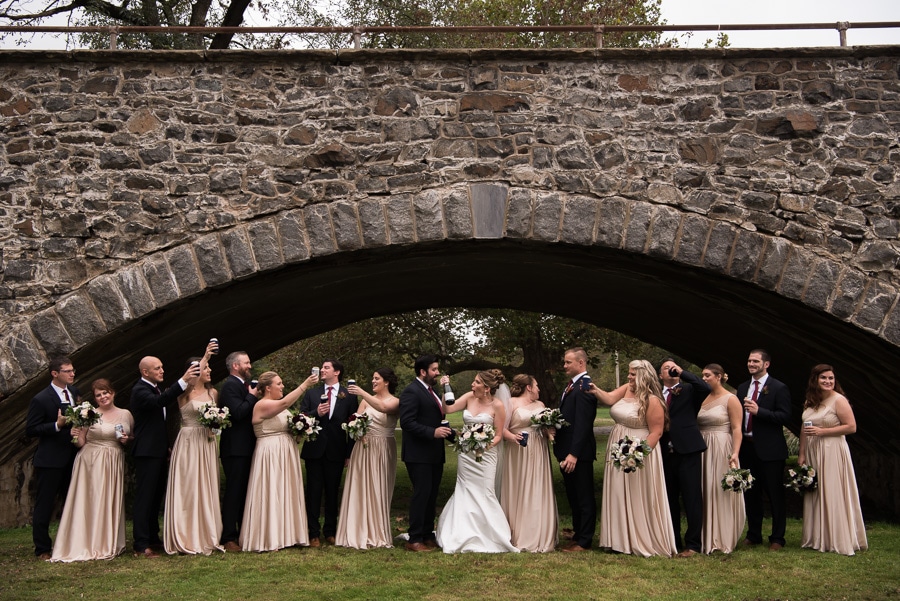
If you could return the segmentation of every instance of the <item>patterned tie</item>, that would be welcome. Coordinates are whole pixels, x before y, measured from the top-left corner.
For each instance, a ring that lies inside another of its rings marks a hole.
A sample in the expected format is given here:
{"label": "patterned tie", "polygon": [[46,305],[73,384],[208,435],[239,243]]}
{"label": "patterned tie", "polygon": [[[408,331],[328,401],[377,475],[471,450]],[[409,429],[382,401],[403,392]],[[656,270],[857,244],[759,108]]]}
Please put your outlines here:
{"label": "patterned tie", "polygon": [[[752,430],[753,414],[748,411],[746,430],[748,434],[752,435]],[[754,384],[754,388],[751,399],[755,402],[757,401],[759,393],[759,382],[760,381],[756,380],[752,383]]]}

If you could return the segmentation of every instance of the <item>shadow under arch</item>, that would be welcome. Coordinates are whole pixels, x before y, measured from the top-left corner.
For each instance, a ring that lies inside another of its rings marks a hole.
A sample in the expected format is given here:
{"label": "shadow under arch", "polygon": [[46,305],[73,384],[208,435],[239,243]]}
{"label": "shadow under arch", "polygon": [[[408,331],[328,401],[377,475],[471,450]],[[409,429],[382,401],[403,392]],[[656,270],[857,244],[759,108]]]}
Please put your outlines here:
{"label": "shadow under arch", "polygon": [[[895,424],[900,420],[900,409],[889,400],[895,395],[895,380],[876,376],[893,373],[900,360],[900,350],[875,336],[806,305],[753,285],[671,261],[604,247],[505,239],[444,241],[334,253],[211,288],[127,324],[72,354],[82,388],[96,377],[110,377],[124,406],[136,377],[139,358],[150,353],[163,359],[169,383],[182,373],[184,358],[201,350],[210,336],[219,337],[223,354],[240,348],[256,359],[297,340],[370,317],[432,307],[501,307],[562,315],[628,334],[669,350],[698,364],[721,362],[735,385],[746,378],[746,354],[753,347],[764,347],[773,355],[772,374],[789,385],[794,402],[793,427],[799,426],[803,392],[811,365],[822,362],[832,363],[853,404],[860,433],[851,438],[863,493],[880,506],[897,507],[894,479],[883,479],[898,468],[898,449]],[[0,462],[25,460],[32,448],[22,435],[28,400],[48,383],[44,376],[23,387],[4,402],[5,427],[0,434]],[[225,375],[222,359],[214,365],[214,380]]]}

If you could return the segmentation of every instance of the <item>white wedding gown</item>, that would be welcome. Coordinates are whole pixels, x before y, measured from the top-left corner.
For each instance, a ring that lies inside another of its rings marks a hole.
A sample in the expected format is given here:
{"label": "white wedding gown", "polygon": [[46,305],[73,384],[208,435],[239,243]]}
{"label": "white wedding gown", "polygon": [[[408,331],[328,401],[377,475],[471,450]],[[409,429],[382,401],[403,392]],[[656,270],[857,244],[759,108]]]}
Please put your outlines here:
{"label": "white wedding gown", "polygon": [[[511,536],[510,526],[498,500],[495,490],[498,461],[498,447],[494,447],[485,452],[481,462],[477,462],[473,453],[459,454],[455,491],[441,512],[436,532],[436,538],[444,553],[477,552],[486,553],[519,552],[510,542]],[[493,424],[493,417],[485,412],[474,416],[464,409],[463,418],[466,425],[481,423]]]}

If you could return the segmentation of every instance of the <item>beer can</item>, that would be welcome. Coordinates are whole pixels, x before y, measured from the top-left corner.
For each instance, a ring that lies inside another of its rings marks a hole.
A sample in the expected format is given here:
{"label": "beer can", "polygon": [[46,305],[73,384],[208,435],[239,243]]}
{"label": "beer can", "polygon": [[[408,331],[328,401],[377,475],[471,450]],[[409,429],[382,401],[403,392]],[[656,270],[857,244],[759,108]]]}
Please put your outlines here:
{"label": "beer can", "polygon": [[521,439],[519,443],[522,447],[526,447],[528,442],[529,432],[527,431],[523,431],[519,434],[521,434]]}
{"label": "beer can", "polygon": [[215,344],[216,348],[210,353],[214,355],[218,354],[219,349],[218,348],[218,339],[216,338],[211,338],[209,342]]}
{"label": "beer can", "polygon": [[122,424],[115,424],[115,435],[117,439],[121,439],[125,434],[124,427]]}
{"label": "beer can", "polygon": [[320,368],[318,367],[312,367],[311,370],[311,374],[316,376],[317,377],[319,376],[320,372]]}

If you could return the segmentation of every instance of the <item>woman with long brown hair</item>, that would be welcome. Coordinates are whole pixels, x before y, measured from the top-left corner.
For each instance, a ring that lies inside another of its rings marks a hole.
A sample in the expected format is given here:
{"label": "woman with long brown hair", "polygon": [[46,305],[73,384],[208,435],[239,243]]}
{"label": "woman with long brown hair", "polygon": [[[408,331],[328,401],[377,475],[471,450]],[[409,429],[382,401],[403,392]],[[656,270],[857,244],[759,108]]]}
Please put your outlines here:
{"label": "woman with long brown hair", "polygon": [[822,551],[832,551],[845,555],[853,555],[855,551],[867,549],[867,539],[861,511],[855,473],[845,435],[856,433],[856,423],[852,408],[835,376],[832,366],[820,363],[812,368],[805,397],[798,462],[815,468],[818,478],[818,487],[804,495],[802,546]]}

